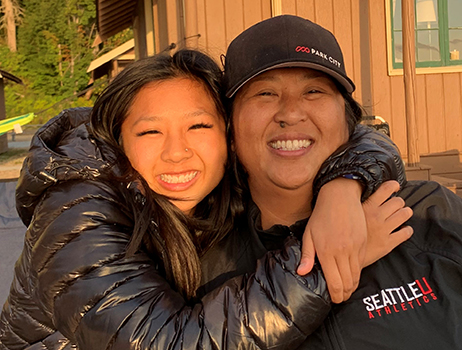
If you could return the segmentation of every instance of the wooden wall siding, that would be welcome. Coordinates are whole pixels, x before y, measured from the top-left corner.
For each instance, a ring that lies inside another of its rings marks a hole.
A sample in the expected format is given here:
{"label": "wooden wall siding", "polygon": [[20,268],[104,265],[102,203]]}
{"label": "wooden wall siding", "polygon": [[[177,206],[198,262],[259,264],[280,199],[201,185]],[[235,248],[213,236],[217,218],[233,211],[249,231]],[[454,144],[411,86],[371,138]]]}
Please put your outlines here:
{"label": "wooden wall siding", "polygon": [[[351,10],[352,12],[351,0],[336,0],[331,2],[331,4],[326,3],[327,7],[334,14],[331,17],[333,22],[331,31],[333,32],[341,46],[344,58],[344,62],[347,73],[355,82],[355,67],[353,57],[355,52],[359,52],[359,50],[354,50],[352,27],[353,29]],[[357,91],[355,97],[361,96]],[[329,28],[326,24],[325,28]]]}
{"label": "wooden wall siding", "polygon": [[169,44],[169,39],[170,41],[169,35],[168,24],[167,9],[166,5],[165,0],[154,0],[153,3],[154,33],[155,41],[155,52],[158,53],[165,49]]}
{"label": "wooden wall siding", "polygon": [[[349,74],[356,85],[355,98],[367,108],[368,114],[372,114],[371,108],[372,102],[371,84],[369,75],[370,69],[369,28],[368,21],[364,22],[367,17],[367,6],[365,9],[363,4],[360,4],[361,0],[351,0],[351,25],[352,45],[352,63],[350,68],[348,62],[346,66]],[[341,45],[344,46],[349,44],[341,42]],[[368,64],[362,64],[362,62],[366,62]]]}
{"label": "wooden wall siding", "polygon": [[173,43],[177,43],[181,45],[181,41],[182,37],[178,27],[180,23],[178,16],[179,9],[177,1],[165,0],[166,6],[167,16],[168,34],[169,40],[167,46]]}
{"label": "wooden wall siding", "polygon": [[187,38],[185,41],[185,46],[190,47],[198,47],[199,39],[197,36],[199,32],[198,19],[198,15],[197,0],[191,0],[186,2],[185,3],[185,37]]}
{"label": "wooden wall siding", "polygon": [[[225,42],[226,48],[232,40],[243,30],[241,29],[248,27],[245,23],[245,18],[250,16],[244,16],[244,4],[242,1],[230,0],[225,0],[225,11],[227,19],[226,24],[226,29]],[[252,9],[253,14],[256,9]],[[259,6],[259,2],[255,4]],[[258,16],[253,16],[258,18]]]}
{"label": "wooden wall siding", "polygon": [[427,118],[429,133],[429,152],[431,153],[444,151],[446,142],[445,128],[446,120],[445,119],[444,108],[443,81],[442,74],[436,74],[434,75],[428,75],[426,78],[425,90],[426,89],[427,114],[428,114]]}
{"label": "wooden wall siding", "polygon": [[[422,154],[426,154],[430,153],[429,149],[429,145],[428,118],[426,103],[427,100],[425,87],[426,85],[426,75],[416,75],[416,121],[418,134],[418,138],[419,152]],[[404,114],[402,118],[405,118]]]}
{"label": "wooden wall siding", "polygon": [[[160,52],[167,48],[170,44],[175,43],[180,47],[196,47],[206,51],[217,59],[225,52],[228,45],[235,37],[245,29],[262,20],[271,17],[271,0],[185,0],[184,7],[184,35],[180,15],[180,1],[168,0],[153,0],[153,6],[156,43],[156,52]],[[184,36],[188,39],[183,40]]]}
{"label": "wooden wall siding", "polygon": [[387,115],[380,115],[385,119],[391,124],[393,129],[392,136],[394,141],[396,142],[402,153],[407,153],[407,146],[406,142],[407,138],[407,132],[405,114],[405,105],[403,77],[399,76],[390,77],[391,98],[391,102],[390,106],[391,114],[388,118]]}
{"label": "wooden wall siding", "polygon": [[461,90],[460,91],[461,82],[460,73],[443,74],[443,85],[444,107],[445,107],[444,114],[446,118],[446,127],[445,134],[447,135],[446,142],[446,149],[458,149],[462,151],[462,138],[461,134],[462,128],[462,111]]}
{"label": "wooden wall siding", "polygon": [[199,48],[203,49],[210,53],[213,57],[219,59],[220,55],[225,53],[228,45],[235,37],[245,29],[262,20],[271,17],[271,0],[194,0],[197,4],[197,12],[198,30],[201,36],[198,41]]}
{"label": "wooden wall siding", "polygon": [[[379,115],[389,122],[392,129],[391,132],[393,139],[397,144],[401,151],[405,153],[405,140],[397,136],[393,121],[393,114],[391,106],[392,99],[391,80],[387,73],[387,53],[385,25],[385,9],[383,5],[383,1],[369,1],[369,8],[370,45],[371,72],[372,110],[373,115]],[[396,115],[395,119],[400,117]]]}

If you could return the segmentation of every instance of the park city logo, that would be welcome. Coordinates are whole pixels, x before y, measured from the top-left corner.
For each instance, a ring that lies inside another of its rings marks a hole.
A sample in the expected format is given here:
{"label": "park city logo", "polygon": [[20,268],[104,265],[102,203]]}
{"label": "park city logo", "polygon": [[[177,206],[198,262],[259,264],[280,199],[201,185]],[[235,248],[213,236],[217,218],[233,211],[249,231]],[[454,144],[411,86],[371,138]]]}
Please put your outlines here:
{"label": "park city logo", "polygon": [[336,66],[339,68],[341,67],[341,62],[331,56],[330,56],[315,48],[311,48],[304,46],[297,46],[295,49],[296,52],[302,52],[308,54],[312,54],[318,56]]}
{"label": "park city logo", "polygon": [[437,297],[433,291],[433,289],[427,281],[425,277],[422,278],[398,287],[383,289],[376,294],[371,295],[363,299],[369,319],[374,319],[377,317],[385,317],[391,314],[398,314],[404,312],[411,312],[437,300]]}

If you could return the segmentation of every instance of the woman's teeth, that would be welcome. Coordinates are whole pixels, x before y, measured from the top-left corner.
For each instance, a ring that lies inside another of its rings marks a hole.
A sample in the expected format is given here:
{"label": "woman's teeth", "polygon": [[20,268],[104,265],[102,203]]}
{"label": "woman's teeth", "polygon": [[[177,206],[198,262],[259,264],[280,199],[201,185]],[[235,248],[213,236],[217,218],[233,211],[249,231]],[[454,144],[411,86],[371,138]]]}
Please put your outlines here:
{"label": "woman's teeth", "polygon": [[274,149],[288,151],[294,151],[302,149],[309,147],[312,143],[312,141],[308,140],[288,140],[284,141],[280,141],[270,142],[270,146]]}
{"label": "woman's teeth", "polygon": [[198,172],[194,171],[195,172],[187,173],[189,174],[173,175],[161,174],[160,177],[162,181],[172,184],[181,183],[186,183],[190,181],[196,176]]}

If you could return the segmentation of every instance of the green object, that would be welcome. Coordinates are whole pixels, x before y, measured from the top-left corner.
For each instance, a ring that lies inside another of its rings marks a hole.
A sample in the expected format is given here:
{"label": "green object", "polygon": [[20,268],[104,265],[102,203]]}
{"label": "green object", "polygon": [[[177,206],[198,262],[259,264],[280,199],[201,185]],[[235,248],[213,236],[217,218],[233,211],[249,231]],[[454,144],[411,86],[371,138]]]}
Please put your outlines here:
{"label": "green object", "polygon": [[1,135],[9,131],[14,129],[15,124],[24,125],[29,123],[33,120],[34,116],[34,113],[29,113],[24,115],[6,119],[2,120],[0,120],[0,135]]}

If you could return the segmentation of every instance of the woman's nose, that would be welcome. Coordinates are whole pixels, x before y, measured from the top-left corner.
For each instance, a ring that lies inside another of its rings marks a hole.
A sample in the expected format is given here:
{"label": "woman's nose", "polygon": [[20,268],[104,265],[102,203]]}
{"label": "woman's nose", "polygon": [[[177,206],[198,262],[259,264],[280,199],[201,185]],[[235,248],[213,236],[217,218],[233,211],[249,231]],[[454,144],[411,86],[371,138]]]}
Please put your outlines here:
{"label": "woman's nose", "polygon": [[295,125],[300,122],[307,121],[307,111],[300,100],[296,98],[287,98],[280,102],[281,103],[278,110],[274,117],[275,122],[281,125],[285,125],[290,126]]}

